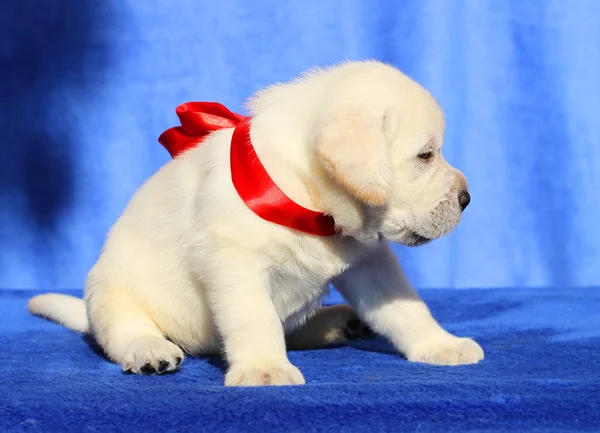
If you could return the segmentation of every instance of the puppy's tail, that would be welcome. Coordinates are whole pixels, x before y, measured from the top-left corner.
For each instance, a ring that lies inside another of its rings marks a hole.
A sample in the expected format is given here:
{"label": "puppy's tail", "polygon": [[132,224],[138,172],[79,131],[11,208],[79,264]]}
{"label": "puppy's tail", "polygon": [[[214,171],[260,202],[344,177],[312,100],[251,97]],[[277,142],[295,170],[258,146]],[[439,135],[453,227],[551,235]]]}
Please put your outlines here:
{"label": "puppy's tail", "polygon": [[82,333],[89,333],[89,324],[84,301],[78,298],[61,294],[54,294],[50,293],[36,296],[30,299],[27,306],[29,311],[33,314],[50,320],[60,324],[72,330]]}

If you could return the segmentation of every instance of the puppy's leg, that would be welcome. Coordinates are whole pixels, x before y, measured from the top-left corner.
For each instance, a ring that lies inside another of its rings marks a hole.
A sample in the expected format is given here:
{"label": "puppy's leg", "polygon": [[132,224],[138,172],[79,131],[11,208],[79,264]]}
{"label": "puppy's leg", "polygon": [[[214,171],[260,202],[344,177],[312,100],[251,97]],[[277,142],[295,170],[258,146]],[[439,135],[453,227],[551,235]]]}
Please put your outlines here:
{"label": "puppy's leg", "polygon": [[320,348],[337,345],[345,344],[359,338],[370,338],[374,336],[373,332],[358,317],[355,311],[348,305],[343,304],[326,307],[321,309],[303,325],[286,336],[286,343],[288,348],[294,350],[303,350]]}
{"label": "puppy's leg", "polygon": [[207,282],[206,295],[216,327],[221,337],[229,366],[225,379],[225,386],[297,385],[305,382],[300,371],[290,363],[287,357],[283,326],[268,291],[268,277],[259,263],[255,263],[251,255],[236,256],[231,251],[227,257],[217,257],[203,274]]}
{"label": "puppy's leg", "polygon": [[389,246],[383,242],[375,252],[352,267],[333,282],[336,287],[357,310],[360,317],[378,333],[386,337],[411,361],[442,365],[455,365],[476,363],[484,358],[484,352],[478,344],[470,339],[457,337],[444,330],[436,321],[425,304],[407,281],[401,268]]}
{"label": "puppy's leg", "polygon": [[121,292],[104,292],[87,295],[87,302],[90,320],[95,338],[110,359],[114,362],[121,364],[123,371],[138,374],[161,374],[175,370],[184,358],[183,352],[178,346],[167,340],[156,324],[147,313],[134,299],[131,295]]}

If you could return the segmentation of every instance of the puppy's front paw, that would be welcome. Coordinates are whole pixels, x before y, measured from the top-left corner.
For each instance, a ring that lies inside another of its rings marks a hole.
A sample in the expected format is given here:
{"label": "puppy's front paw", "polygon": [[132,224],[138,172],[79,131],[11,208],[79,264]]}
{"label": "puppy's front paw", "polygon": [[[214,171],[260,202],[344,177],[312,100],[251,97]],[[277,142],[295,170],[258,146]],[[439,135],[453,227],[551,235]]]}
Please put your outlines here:
{"label": "puppy's front paw", "polygon": [[252,367],[238,366],[234,365],[230,367],[225,377],[225,386],[271,386],[294,385],[301,385],[306,383],[301,372],[291,364],[284,364],[269,366],[256,366]]}
{"label": "puppy's front paw", "polygon": [[184,357],[183,351],[176,345],[166,339],[156,338],[140,338],[133,341],[130,345],[126,355],[121,363],[123,371],[128,373],[143,374],[163,374],[173,371],[178,368]]}
{"label": "puppy's front paw", "polygon": [[448,334],[432,337],[418,343],[415,346],[407,355],[407,359],[412,362],[418,362],[436,365],[453,365],[474,364],[484,359],[484,353],[481,347],[474,341],[468,338],[461,338]]}

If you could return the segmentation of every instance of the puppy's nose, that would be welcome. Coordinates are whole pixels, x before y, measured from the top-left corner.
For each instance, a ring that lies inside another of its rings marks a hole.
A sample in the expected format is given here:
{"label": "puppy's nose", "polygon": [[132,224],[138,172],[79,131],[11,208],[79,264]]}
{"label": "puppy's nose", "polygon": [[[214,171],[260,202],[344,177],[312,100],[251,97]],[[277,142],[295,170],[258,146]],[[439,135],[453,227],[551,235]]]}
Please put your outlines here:
{"label": "puppy's nose", "polygon": [[469,192],[465,190],[464,190],[459,193],[458,198],[461,209],[464,211],[469,204],[471,200],[471,198]]}

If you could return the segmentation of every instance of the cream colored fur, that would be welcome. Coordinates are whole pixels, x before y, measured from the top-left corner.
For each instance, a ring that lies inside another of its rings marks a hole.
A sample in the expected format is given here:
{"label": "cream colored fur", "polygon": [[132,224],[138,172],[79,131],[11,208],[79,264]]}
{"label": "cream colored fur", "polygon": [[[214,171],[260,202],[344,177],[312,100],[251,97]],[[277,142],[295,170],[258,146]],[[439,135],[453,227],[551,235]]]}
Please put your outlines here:
{"label": "cream colored fur", "polygon": [[[133,373],[174,370],[185,354],[200,355],[222,352],[228,362],[225,385],[281,385],[305,383],[301,373],[286,356],[286,333],[288,347],[309,348],[345,342],[344,327],[356,314],[374,330],[389,339],[408,360],[447,365],[475,363],[484,358],[483,351],[473,340],[455,337],[441,328],[405,277],[387,241],[413,246],[449,233],[460,221],[459,193],[468,189],[465,177],[444,161],[441,152],[444,130],[444,114],[432,96],[418,84],[390,66],[375,62],[348,62],[328,69],[313,71],[290,83],[271,86],[255,95],[248,104],[254,117],[251,134],[258,156],[279,187],[300,205],[332,215],[343,235],[330,238],[307,235],[261,220],[245,206],[232,186],[229,168],[230,129],[214,133],[200,146],[167,163],[140,188],[110,232],[100,258],[89,273],[85,288],[85,315],[82,301],[50,294],[31,299],[29,310],[82,332],[91,332],[110,359]],[[331,281],[351,304],[320,310],[320,301]]]}

